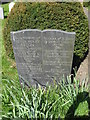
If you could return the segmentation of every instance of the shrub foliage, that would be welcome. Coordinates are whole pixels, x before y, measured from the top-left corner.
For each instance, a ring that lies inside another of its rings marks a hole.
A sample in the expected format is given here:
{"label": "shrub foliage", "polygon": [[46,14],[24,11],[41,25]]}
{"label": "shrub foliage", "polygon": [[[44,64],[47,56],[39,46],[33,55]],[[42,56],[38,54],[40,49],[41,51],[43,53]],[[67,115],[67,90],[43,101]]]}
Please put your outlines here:
{"label": "shrub foliage", "polygon": [[84,1],[86,0],[83,0],[83,6],[86,7],[90,6],[90,0],[87,2]]}
{"label": "shrub foliage", "polygon": [[[25,29],[42,29],[40,30],[47,29],[60,29],[66,31],[72,32],[76,32],[76,38],[74,50],[74,58],[78,58],[78,62],[79,62],[84,58],[86,53],[87,53],[88,49],[88,32],[89,34],[88,26],[88,22],[87,18],[84,13],[81,4],[78,2],[66,3],[62,2],[48,3],[50,2],[34,3],[27,3],[23,2],[25,3],[16,3],[14,7],[8,17],[3,32],[4,41],[7,54],[12,58],[14,58],[12,45],[11,41],[10,34],[11,31],[15,31]],[[77,64],[77,63],[74,59],[75,63],[73,64]]]}

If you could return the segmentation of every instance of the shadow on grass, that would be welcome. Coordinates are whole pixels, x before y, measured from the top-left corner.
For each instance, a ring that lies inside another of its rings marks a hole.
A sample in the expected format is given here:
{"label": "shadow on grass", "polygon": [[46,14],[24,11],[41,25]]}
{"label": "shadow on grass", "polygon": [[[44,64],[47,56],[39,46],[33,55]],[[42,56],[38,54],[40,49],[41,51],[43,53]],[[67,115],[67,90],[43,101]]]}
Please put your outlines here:
{"label": "shadow on grass", "polygon": [[[85,92],[79,93],[76,97],[76,98],[73,103],[70,107],[66,114],[65,119],[66,120],[90,120],[90,100],[89,93],[84,91]],[[74,116],[74,114],[76,110],[81,102],[85,102],[83,101],[87,101],[88,105],[88,109],[89,111],[88,116],[84,115],[85,116]]]}

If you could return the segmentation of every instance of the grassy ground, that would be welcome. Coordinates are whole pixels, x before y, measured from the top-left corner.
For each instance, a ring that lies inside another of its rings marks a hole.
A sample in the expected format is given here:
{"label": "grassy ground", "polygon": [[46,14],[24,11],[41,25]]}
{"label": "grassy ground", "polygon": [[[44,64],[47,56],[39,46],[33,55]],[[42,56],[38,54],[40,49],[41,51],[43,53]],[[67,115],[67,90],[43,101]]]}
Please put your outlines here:
{"label": "grassy ground", "polygon": [[[18,77],[16,66],[15,61],[9,58],[8,57],[6,54],[4,46],[3,36],[1,35],[0,42],[1,40],[2,46],[2,78],[15,79],[16,79],[17,81]],[[4,26],[4,25],[6,21],[6,19],[2,20],[0,20],[0,21],[2,24],[2,31]],[[2,32],[0,33],[2,34]]]}
{"label": "grassy ground", "polygon": [[90,6],[88,8],[90,11]]}
{"label": "grassy ground", "polygon": [[8,7],[9,3],[6,4],[2,4],[1,6],[3,7],[4,11],[4,17],[6,18],[8,16],[9,10],[9,5]]}
{"label": "grassy ground", "polygon": [[[15,61],[14,61],[7,57],[4,46],[3,36],[2,35],[2,31],[4,27],[5,21],[6,23],[6,18],[3,20],[0,19],[0,93],[2,93],[2,87],[3,83],[2,85],[2,79],[6,78],[11,80],[15,79],[16,81],[20,80],[18,78],[17,70],[15,66]],[[1,112],[2,108],[1,99],[0,97],[0,119],[2,115],[2,110]]]}
{"label": "grassy ground", "polygon": [[[17,72],[16,65],[15,61],[9,58],[8,57],[6,54],[4,46],[3,36],[1,34],[1,39],[0,40],[2,43],[2,78],[13,79],[18,80],[18,76]],[[3,30],[5,22],[6,22],[6,19],[9,13],[9,6],[8,8],[9,3],[5,4],[0,5],[4,8],[4,17],[5,19],[4,20],[0,20],[2,29]]]}
{"label": "grassy ground", "polygon": [[[2,34],[2,30],[4,26],[6,19],[2,20],[0,18],[0,93],[2,93],[2,87],[3,83],[2,85],[2,79],[6,78],[11,80],[16,79],[14,80],[18,81],[18,78],[17,69],[14,67],[15,61],[12,60],[8,58],[5,51],[3,38]],[[2,102],[0,97],[0,116],[2,116],[2,106],[1,102]]]}

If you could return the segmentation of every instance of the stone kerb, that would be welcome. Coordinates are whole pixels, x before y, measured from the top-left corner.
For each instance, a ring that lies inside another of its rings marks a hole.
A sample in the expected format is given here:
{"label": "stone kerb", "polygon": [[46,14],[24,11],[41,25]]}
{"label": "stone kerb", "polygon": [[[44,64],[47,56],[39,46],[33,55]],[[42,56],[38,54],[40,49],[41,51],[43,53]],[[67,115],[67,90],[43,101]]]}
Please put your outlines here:
{"label": "stone kerb", "polygon": [[74,45],[75,39],[75,33],[73,32],[67,32],[59,30],[43,30],[43,31],[35,29],[27,29],[29,30],[24,30],[13,32],[11,32],[11,38],[12,40],[14,53],[17,67],[19,76],[21,82],[27,80],[31,85],[35,85],[37,84],[46,85],[46,83],[51,84],[53,83],[53,80],[57,80],[57,82],[60,81],[64,74],[65,76],[70,75],[71,71],[73,56]]}

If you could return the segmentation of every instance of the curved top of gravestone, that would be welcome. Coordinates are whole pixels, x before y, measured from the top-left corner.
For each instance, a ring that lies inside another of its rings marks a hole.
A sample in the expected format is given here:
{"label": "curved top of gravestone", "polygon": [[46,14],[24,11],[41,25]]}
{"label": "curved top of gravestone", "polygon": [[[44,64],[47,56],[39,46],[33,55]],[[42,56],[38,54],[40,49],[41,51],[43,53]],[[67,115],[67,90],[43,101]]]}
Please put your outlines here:
{"label": "curved top of gravestone", "polygon": [[69,32],[61,30],[55,29],[47,29],[43,30],[37,29],[25,29],[23,30],[14,31],[10,32],[14,34],[15,33],[30,31],[36,31],[41,32],[50,31],[54,31],[63,33],[68,34],[74,34],[75,35],[77,33],[73,32]]}

